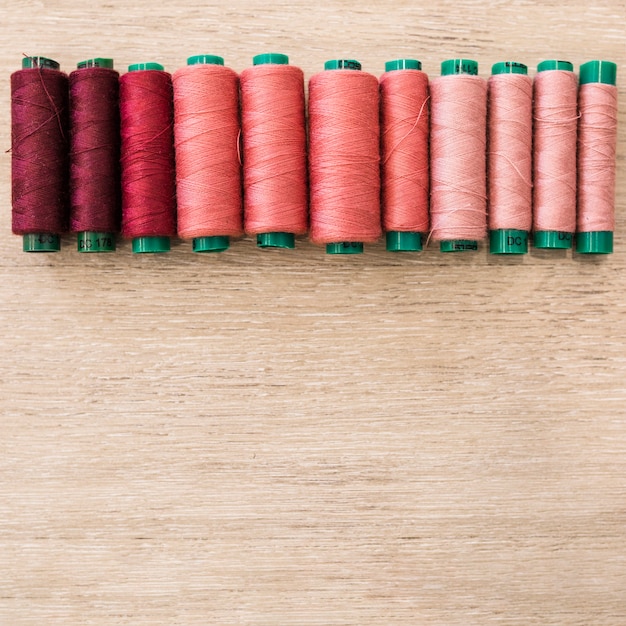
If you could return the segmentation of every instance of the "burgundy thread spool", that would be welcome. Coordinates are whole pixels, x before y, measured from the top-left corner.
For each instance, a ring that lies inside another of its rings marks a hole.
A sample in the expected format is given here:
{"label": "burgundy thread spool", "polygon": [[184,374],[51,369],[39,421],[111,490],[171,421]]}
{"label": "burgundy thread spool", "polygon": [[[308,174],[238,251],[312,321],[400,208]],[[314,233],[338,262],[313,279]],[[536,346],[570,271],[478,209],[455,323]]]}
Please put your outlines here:
{"label": "burgundy thread spool", "polygon": [[12,229],[14,233],[23,236],[23,251],[28,252],[55,252],[60,250],[60,234],[67,232],[68,210],[67,200],[69,127],[68,122],[68,79],[56,61],[42,56],[33,56],[22,59],[22,69],[11,75],[12,121]]}
{"label": "burgundy thread spool", "polygon": [[77,251],[91,253],[116,251],[116,236],[120,227],[120,191],[119,168],[120,149],[119,128],[119,73],[113,69],[113,59],[95,58],[77,63],[77,69],[69,75],[70,94],[71,140],[70,165],[70,231],[77,233]]}
{"label": "burgundy thread spool", "polygon": [[170,239],[176,232],[175,175],[173,125],[173,100],[171,75],[158,63],[137,63],[129,66],[128,73],[120,78],[121,177],[122,183],[122,236],[133,239],[132,248],[134,253],[160,253],[170,251]]}

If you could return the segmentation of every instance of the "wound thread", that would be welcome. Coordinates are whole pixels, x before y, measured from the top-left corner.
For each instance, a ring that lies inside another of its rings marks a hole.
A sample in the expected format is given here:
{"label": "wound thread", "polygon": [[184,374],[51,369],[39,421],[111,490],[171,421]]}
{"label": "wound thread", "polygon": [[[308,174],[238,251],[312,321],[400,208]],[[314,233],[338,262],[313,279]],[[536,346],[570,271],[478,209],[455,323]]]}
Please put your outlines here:
{"label": "wound thread", "polygon": [[572,236],[576,228],[576,158],[578,113],[577,108],[577,95],[578,87],[572,64],[566,61],[547,60],[539,64],[534,81],[533,175],[533,218],[534,244],[536,248],[565,249],[572,247]]}
{"label": "wound thread", "polygon": [[68,231],[68,165],[69,143],[68,104],[68,76],[60,71],[58,63],[45,57],[34,56],[23,58],[22,69],[11,74],[11,93],[12,209],[12,229],[15,234],[23,235],[23,250],[29,252],[52,252],[60,250],[60,235]]}
{"label": "wound thread", "polygon": [[239,83],[237,73],[223,65],[223,58],[211,55],[201,55],[188,58],[188,65],[173,74],[174,114],[178,234],[182,239],[193,239],[193,251],[198,252],[220,251],[229,248],[229,237],[240,237],[243,233],[241,181],[241,167],[239,157]]}
{"label": "wound thread", "polygon": [[78,252],[107,252],[115,250],[115,235],[120,229],[121,209],[119,164],[120,154],[119,123],[119,73],[113,69],[113,59],[94,58],[78,63],[78,68],[69,75],[71,131],[70,171],[70,231],[78,233],[77,244]]}
{"label": "wound thread", "polygon": [[431,237],[440,243],[441,252],[452,252],[478,249],[478,242],[486,236],[486,124],[487,82],[477,76],[478,64],[474,61],[466,59],[453,59],[442,62],[442,75],[430,82],[431,109]]}
{"label": "wound thread", "polygon": [[122,208],[122,235],[126,238],[133,238],[133,252],[167,252],[170,247],[170,237],[176,234],[175,180],[174,163],[172,84],[170,74],[164,71],[162,65],[155,63],[142,63],[129,66],[129,72],[120,78],[121,147]]}
{"label": "wound thread", "polygon": [[400,59],[386,63],[386,71],[380,79],[382,220],[387,240],[387,251],[413,251],[422,249],[422,235],[429,232],[429,164],[428,160],[429,124],[429,100],[428,77],[421,69],[421,63],[413,59]]}
{"label": "wound thread", "polygon": [[244,225],[246,233],[257,236],[257,244],[261,247],[294,248],[295,236],[307,233],[307,185],[304,75],[300,68],[288,65],[288,56],[273,53],[254,56],[253,66],[243,71],[240,77],[241,93],[244,192]]}
{"label": "wound thread", "polygon": [[379,119],[379,101],[378,80],[370,74],[360,71],[360,63],[352,60],[336,60],[325,63],[326,70],[313,76],[309,83],[309,154],[311,226],[310,237],[315,244],[327,244],[327,252],[349,254],[362,252],[362,244],[376,241],[381,236],[380,191]]}
{"label": "wound thread", "polygon": [[527,75],[527,65],[512,61],[494,64],[488,84],[488,223],[490,234],[490,252],[496,254],[525,254],[528,250],[528,233],[532,226],[532,80]]}

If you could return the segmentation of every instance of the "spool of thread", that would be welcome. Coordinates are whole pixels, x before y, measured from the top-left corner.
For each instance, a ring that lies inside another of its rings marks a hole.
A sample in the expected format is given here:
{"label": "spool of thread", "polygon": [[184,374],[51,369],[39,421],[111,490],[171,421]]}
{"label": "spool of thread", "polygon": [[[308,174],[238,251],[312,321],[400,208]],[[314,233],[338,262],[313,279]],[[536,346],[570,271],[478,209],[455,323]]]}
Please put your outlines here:
{"label": "spool of thread", "polygon": [[454,252],[478,249],[478,241],[486,237],[486,128],[487,82],[478,77],[478,62],[467,59],[451,59],[441,63],[441,76],[432,80],[430,85],[431,101],[431,237],[439,242],[441,252]]}
{"label": "spool of thread", "polygon": [[228,249],[231,237],[240,237],[243,233],[241,185],[241,167],[239,157],[239,81],[236,72],[224,66],[224,58],[212,55],[196,55],[188,58],[186,67],[179,69],[173,76],[178,233],[184,239],[193,238],[192,250],[199,253],[216,252]]}
{"label": "spool of thread", "polygon": [[615,217],[615,165],[617,134],[617,109],[616,64],[609,61],[593,60],[580,66],[578,146],[578,202],[576,252],[584,254],[608,254],[613,252],[613,236]]}
{"label": "spool of thread", "polygon": [[119,168],[120,150],[119,127],[119,73],[113,69],[113,59],[93,58],[79,63],[69,77],[70,93],[71,140],[70,163],[70,231],[77,233],[77,248],[79,252],[110,252],[116,249],[116,234],[120,229],[120,187]]}
{"label": "spool of thread", "polygon": [[388,251],[422,251],[422,238],[427,235],[429,228],[429,174],[428,149],[429,135],[428,76],[421,71],[422,63],[414,59],[399,59],[386,63],[386,73],[380,78],[381,132],[382,159],[381,163],[382,209],[383,228],[386,232],[386,247]]}
{"label": "spool of thread", "polygon": [[244,210],[245,232],[257,236],[257,245],[262,248],[295,248],[295,235],[305,234],[307,230],[306,135],[305,115],[304,78],[302,70],[290,65],[287,55],[275,53],[255,55],[252,67],[243,71],[240,78],[241,88],[244,188]]}
{"label": "spool of thread", "polygon": [[379,106],[378,80],[372,75],[361,71],[361,64],[354,60],[330,60],[325,63],[325,71],[312,76],[309,85],[309,164],[311,195],[311,241],[325,245],[328,254],[355,254],[363,252],[363,243],[375,242],[381,235],[380,197]]}
{"label": "spool of thread", "polygon": [[571,249],[573,236],[576,226],[576,186],[577,102],[577,81],[572,64],[566,61],[547,60],[539,63],[534,81],[533,187],[533,226],[535,247],[550,249]]}
{"label": "spool of thread", "polygon": [[122,217],[122,236],[133,239],[132,248],[134,253],[158,253],[170,251],[170,237],[176,234],[175,179],[174,162],[172,84],[170,75],[159,63],[137,63],[129,66],[127,73],[120,78]]}
{"label": "spool of thread", "polygon": [[60,250],[60,234],[67,232],[68,216],[68,173],[69,139],[68,110],[68,78],[56,61],[43,56],[29,56],[22,59],[22,69],[11,74],[12,158],[12,229],[14,233],[23,236],[23,251],[28,252],[55,252]]}
{"label": "spool of thread", "polygon": [[505,61],[493,65],[492,74],[488,82],[488,215],[490,250],[491,254],[524,254],[528,252],[528,235],[532,225],[532,80],[527,76],[527,65],[513,61]]}

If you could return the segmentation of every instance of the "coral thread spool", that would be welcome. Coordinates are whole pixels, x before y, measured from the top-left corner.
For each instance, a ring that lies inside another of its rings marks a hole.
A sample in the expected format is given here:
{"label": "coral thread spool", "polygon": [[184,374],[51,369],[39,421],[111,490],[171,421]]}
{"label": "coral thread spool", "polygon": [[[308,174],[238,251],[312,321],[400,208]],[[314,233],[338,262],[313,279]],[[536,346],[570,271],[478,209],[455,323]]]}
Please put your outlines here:
{"label": "coral thread spool", "polygon": [[513,61],[505,61],[492,65],[492,75],[488,82],[488,121],[489,125],[488,140],[488,210],[490,254],[524,254],[528,252],[528,237],[532,224],[532,80],[527,76],[527,65]]}
{"label": "coral thread spool", "polygon": [[245,232],[257,236],[257,246],[263,248],[295,248],[295,235],[303,235],[307,230],[306,141],[305,118],[304,73],[298,67],[290,66],[287,54],[268,53],[253,56],[253,67],[247,69],[240,75],[241,93],[244,186],[244,210]]}
{"label": "coral thread spool", "polygon": [[572,247],[572,241],[576,226],[576,200],[577,98],[578,87],[572,64],[566,61],[547,60],[539,63],[534,81],[533,186],[533,215],[534,247],[549,249],[568,249]]}
{"label": "coral thread spool", "polygon": [[616,64],[608,61],[593,60],[581,65],[579,75],[579,109],[580,113],[578,139],[578,204],[576,246],[576,252],[583,254],[609,254],[613,252],[613,239],[615,204],[615,164],[617,133],[617,111]]}
{"label": "coral thread spool", "polygon": [[[309,159],[311,198],[311,241],[326,244],[327,254],[358,254],[363,252],[363,243],[375,242],[381,236],[380,205],[380,140],[378,79],[362,71],[359,61],[338,59],[325,62],[325,71],[313,76],[309,83]],[[349,97],[358,98],[357,110],[347,110],[346,103]]]}
{"label": "coral thread spool", "polygon": [[49,58],[41,56],[30,56],[22,59],[22,70],[11,74],[12,120],[12,232],[23,235],[23,251],[28,252],[56,252],[60,250],[60,234],[67,231],[68,133],[68,76],[60,70],[59,63]]}
{"label": "coral thread spool", "polygon": [[385,73],[380,80],[381,110],[381,142],[382,154],[381,171],[383,228],[386,232],[386,247],[388,251],[422,251],[422,240],[429,231],[429,178],[428,145],[429,137],[428,76],[421,71],[422,63],[414,59],[398,59],[386,63]]}
{"label": "coral thread spool", "polygon": [[122,207],[122,236],[132,239],[132,249],[134,253],[161,253],[170,251],[170,238],[176,234],[175,179],[173,131],[173,107],[171,77],[159,63],[135,63],[128,67],[128,73],[120,78]]}
{"label": "coral thread spool", "polygon": [[120,149],[119,140],[119,73],[113,69],[113,59],[93,58],[78,63],[75,71],[70,74],[70,111],[72,128],[70,162],[70,230],[77,233],[77,248],[79,252],[92,253],[116,251],[116,234],[119,230],[120,212],[120,191],[119,168]]}
{"label": "coral thread spool", "polygon": [[197,55],[187,58],[187,66],[174,73],[173,79],[174,101],[174,126],[177,178],[177,203],[178,235],[183,238],[192,238],[192,250],[198,253],[220,252],[229,248],[231,236],[236,237],[243,235],[242,220],[241,169],[239,158],[239,83],[237,73],[224,66],[224,58],[213,55]]}
{"label": "coral thread spool", "polygon": [[[440,251],[445,252],[456,252],[478,249],[478,240],[486,237],[486,125],[487,83],[478,77],[478,62],[467,59],[451,59],[441,63],[441,75],[430,83],[431,101],[431,233],[434,239],[440,241]],[[462,100],[462,87],[468,91]]]}

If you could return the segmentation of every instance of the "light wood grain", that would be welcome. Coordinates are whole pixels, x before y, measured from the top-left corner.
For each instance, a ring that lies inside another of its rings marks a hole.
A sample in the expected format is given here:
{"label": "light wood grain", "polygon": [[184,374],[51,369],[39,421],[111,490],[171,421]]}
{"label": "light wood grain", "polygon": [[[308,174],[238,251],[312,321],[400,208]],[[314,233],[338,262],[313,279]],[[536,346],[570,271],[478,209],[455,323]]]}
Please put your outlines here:
{"label": "light wood grain", "polygon": [[[376,244],[361,257],[331,258],[304,241],[293,252],[260,251],[245,239],[215,258],[195,256],[184,243],[162,258],[133,257],[126,243],[112,256],[78,256],[69,236],[60,255],[24,255],[10,229],[10,153],[2,154],[0,186],[5,207],[0,234],[0,325],[3,358],[0,380],[0,624],[398,624],[556,624],[621,626],[626,623],[626,169],[626,119],[620,106],[619,125],[616,254],[602,260],[535,252],[523,259],[496,259],[485,254],[393,256]],[[359,58],[366,69],[380,75],[386,60],[403,56],[419,57],[433,76],[441,60],[457,55],[478,59],[484,77],[493,62],[511,58],[533,65],[545,58],[567,58],[576,64],[600,57],[617,61],[620,98],[625,102],[626,10],[623,2],[503,2],[373,3],[243,2],[94,3],[29,1],[3,5],[0,144],[10,147],[8,74],[19,66],[21,53],[47,54],[67,68],[91,56],[113,56],[118,66],[154,59],[174,71],[193,53],[218,53],[238,72],[259,52],[282,51],[310,77],[329,57]]]}

